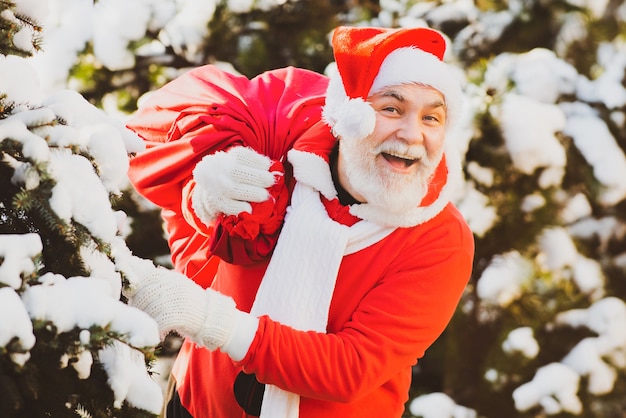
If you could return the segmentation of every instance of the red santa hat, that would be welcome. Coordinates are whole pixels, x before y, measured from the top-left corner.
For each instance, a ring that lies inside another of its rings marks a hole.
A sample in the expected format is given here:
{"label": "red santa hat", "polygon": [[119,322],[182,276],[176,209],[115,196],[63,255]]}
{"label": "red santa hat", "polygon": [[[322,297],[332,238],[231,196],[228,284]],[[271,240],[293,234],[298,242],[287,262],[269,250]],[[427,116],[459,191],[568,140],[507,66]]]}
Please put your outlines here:
{"label": "red santa hat", "polygon": [[375,123],[375,112],[366,99],[373,93],[387,86],[409,83],[418,83],[430,86],[440,91],[444,96],[447,108],[448,127],[452,124],[458,115],[462,95],[459,80],[450,66],[444,63],[443,59],[446,48],[446,41],[440,33],[428,28],[405,28],[395,29],[368,27],[351,27],[343,26],[335,29],[332,39],[332,45],[338,73],[331,75],[323,112],[323,119],[332,129],[335,135],[342,137],[364,138],[373,132]]}

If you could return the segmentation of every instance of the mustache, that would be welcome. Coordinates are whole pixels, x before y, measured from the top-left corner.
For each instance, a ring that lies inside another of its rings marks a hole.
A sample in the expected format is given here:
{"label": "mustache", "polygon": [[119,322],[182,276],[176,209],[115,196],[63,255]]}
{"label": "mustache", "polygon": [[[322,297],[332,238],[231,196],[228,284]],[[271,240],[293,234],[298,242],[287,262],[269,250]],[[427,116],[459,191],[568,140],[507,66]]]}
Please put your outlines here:
{"label": "mustache", "polygon": [[371,154],[377,155],[383,153],[408,160],[415,160],[424,166],[431,166],[435,163],[429,160],[426,148],[422,145],[410,145],[400,141],[386,141],[373,149]]}

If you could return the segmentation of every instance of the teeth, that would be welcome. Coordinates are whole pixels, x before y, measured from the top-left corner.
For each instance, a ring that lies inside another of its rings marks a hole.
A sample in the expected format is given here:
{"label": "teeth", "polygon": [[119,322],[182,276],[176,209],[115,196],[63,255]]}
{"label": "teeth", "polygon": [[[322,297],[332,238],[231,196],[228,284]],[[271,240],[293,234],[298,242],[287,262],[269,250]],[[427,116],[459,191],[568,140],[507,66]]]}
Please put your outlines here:
{"label": "teeth", "polygon": [[396,154],[390,153],[382,153],[388,156],[388,158],[391,158],[396,160],[400,160],[404,163],[405,167],[409,167],[419,161],[419,158],[408,158],[405,156],[401,156]]}
{"label": "teeth", "polygon": [[391,155],[393,157],[407,161],[407,163],[411,163],[417,160],[414,158],[409,157],[402,155],[392,154],[388,154]]}
{"label": "teeth", "polygon": [[417,158],[415,158],[408,156],[391,153],[387,153],[393,157],[405,160],[410,161],[412,162],[417,160]]}

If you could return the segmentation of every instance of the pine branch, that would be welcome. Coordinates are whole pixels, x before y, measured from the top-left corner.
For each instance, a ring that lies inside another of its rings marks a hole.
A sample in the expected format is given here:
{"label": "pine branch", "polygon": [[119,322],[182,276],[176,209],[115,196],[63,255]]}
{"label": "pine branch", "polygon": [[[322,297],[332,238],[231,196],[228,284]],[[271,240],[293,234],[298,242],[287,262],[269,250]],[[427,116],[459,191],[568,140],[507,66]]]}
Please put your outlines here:
{"label": "pine branch", "polygon": [[40,33],[42,32],[42,27],[33,19],[31,17],[21,13],[15,13],[14,11],[14,15],[19,21],[28,26],[35,32]]}
{"label": "pine branch", "polygon": [[0,12],[6,10],[12,9],[15,7],[15,3],[13,1],[7,0],[0,0]]}
{"label": "pine branch", "polygon": [[25,161],[26,159],[22,153],[23,145],[21,142],[8,138],[4,138],[0,143],[0,152],[8,154],[16,160],[21,161]]}
{"label": "pine branch", "polygon": [[110,244],[92,235],[90,231],[83,225],[77,222],[71,222],[74,229],[73,231],[76,237],[76,241],[79,246],[84,246],[95,245],[96,250],[106,255],[110,259],[112,258],[111,253],[111,248]]}
{"label": "pine branch", "polygon": [[14,102],[7,99],[7,95],[4,93],[0,93],[0,120],[4,119],[10,115],[14,109],[15,108],[15,104]]}
{"label": "pine branch", "polygon": [[79,404],[75,409],[75,413],[81,418],[92,418],[92,416],[83,405]]}
{"label": "pine branch", "polygon": [[[88,272],[80,256],[80,248],[93,246],[96,250],[111,259],[111,250],[110,245],[92,234],[87,227],[73,220],[66,221],[60,218],[51,207],[49,200],[56,182],[51,176],[47,168],[47,163],[36,163],[23,155],[23,145],[20,141],[6,139],[0,142],[0,151],[8,154],[17,161],[31,164],[39,177],[39,183],[36,188],[30,189],[23,188],[16,192],[12,200],[12,207],[17,211],[26,214],[28,218],[32,219],[33,224],[38,224],[35,228],[50,242],[55,242],[74,253],[68,256],[74,260],[74,266],[86,276]],[[70,149],[74,154],[83,156],[89,160],[97,171],[97,166],[92,156],[78,149]],[[31,131],[35,131],[39,128],[65,122],[59,119],[39,125],[34,128],[30,126]],[[51,148],[69,148],[52,146]]]}
{"label": "pine branch", "polygon": [[14,2],[4,0],[0,2],[0,9],[3,13],[0,14],[0,52],[4,55],[14,55],[24,57],[29,57],[33,55],[32,49],[22,49],[15,45],[14,40],[14,36],[20,31],[26,27],[32,32],[31,41],[31,45],[35,51],[39,51],[43,42],[42,27],[32,17],[16,11],[16,6]]}

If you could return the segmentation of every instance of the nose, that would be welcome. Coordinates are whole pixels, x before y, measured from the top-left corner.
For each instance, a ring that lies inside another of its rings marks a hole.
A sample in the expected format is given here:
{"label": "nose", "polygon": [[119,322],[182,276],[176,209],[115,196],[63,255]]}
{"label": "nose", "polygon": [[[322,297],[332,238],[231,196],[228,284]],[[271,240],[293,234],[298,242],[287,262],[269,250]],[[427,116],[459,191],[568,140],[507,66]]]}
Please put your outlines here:
{"label": "nose", "polygon": [[421,119],[415,115],[411,115],[407,114],[401,119],[397,134],[398,138],[404,141],[409,145],[418,144],[422,144],[424,140],[424,131]]}

